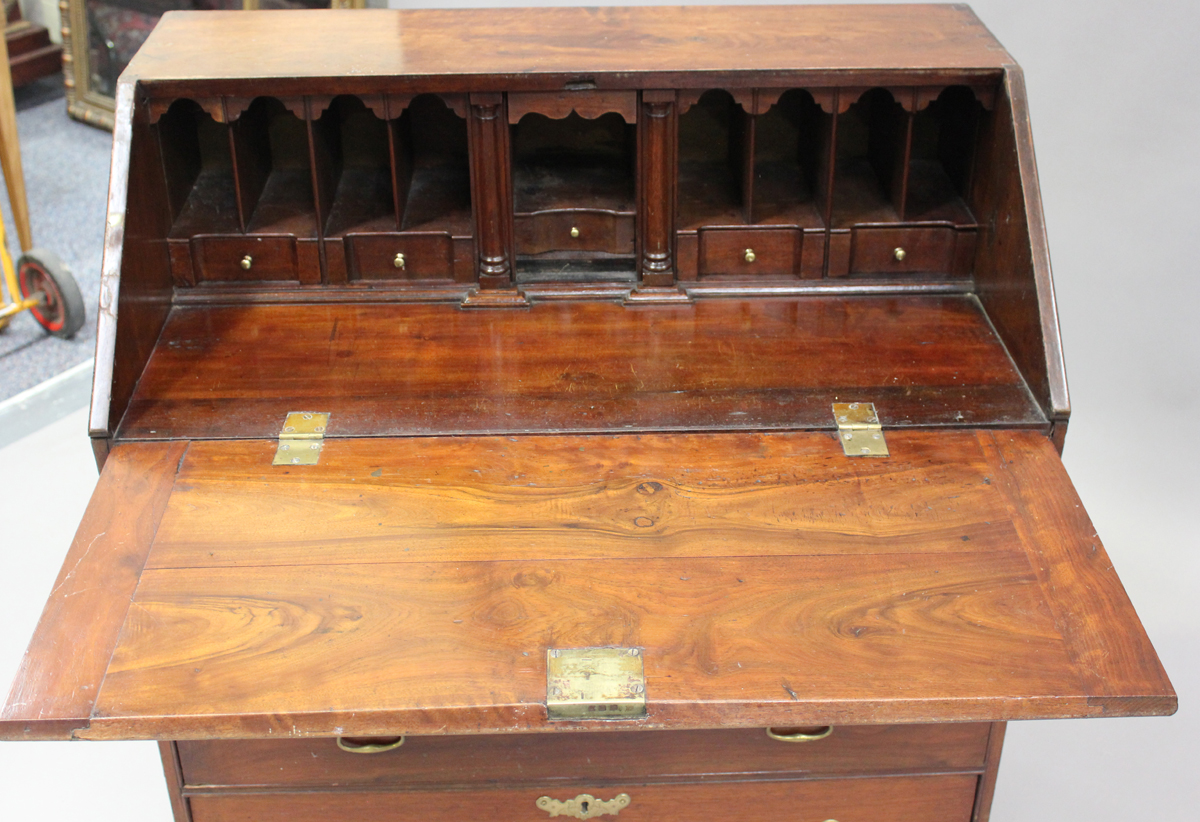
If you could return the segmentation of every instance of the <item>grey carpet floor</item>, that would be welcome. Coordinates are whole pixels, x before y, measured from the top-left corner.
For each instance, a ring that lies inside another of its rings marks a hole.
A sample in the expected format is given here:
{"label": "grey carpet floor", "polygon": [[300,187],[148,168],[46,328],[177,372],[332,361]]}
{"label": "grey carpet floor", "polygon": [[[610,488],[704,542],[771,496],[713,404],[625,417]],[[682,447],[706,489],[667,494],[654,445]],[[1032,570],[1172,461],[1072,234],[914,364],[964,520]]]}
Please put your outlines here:
{"label": "grey carpet floor", "polygon": [[[55,251],[75,274],[87,309],[87,322],[71,341],[49,337],[26,311],[19,315],[0,333],[0,402],[94,356],[97,304],[112,134],[77,122],[67,117],[61,77],[50,77],[16,90],[19,132],[34,246]],[[16,259],[20,252],[7,195],[0,194],[10,251]]]}

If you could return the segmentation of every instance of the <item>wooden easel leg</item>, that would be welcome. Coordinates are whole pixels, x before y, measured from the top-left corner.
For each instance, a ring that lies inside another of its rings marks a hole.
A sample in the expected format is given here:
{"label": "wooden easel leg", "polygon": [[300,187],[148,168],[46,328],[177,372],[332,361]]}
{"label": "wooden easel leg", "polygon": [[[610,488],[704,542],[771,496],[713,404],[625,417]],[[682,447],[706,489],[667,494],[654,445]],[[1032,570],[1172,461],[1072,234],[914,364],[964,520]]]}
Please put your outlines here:
{"label": "wooden easel leg", "polygon": [[0,36],[0,164],[4,175],[21,250],[28,251],[33,245],[21,158],[13,89],[6,41]]}

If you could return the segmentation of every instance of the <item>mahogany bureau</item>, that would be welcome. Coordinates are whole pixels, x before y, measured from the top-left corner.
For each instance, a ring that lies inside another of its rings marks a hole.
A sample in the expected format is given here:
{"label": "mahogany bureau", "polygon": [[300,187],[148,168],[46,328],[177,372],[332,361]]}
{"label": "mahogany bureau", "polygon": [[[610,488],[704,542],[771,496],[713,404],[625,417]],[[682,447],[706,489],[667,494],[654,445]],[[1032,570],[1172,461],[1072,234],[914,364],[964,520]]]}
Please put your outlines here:
{"label": "mahogany bureau", "polygon": [[1059,460],[1070,413],[1021,71],[966,6],[926,6],[167,13],[119,83],[90,435],[103,472],[0,719],[4,739],[159,739],[176,822],[619,818],[623,821],[982,822],[987,818],[1007,720],[1171,714],[1177,698]]}

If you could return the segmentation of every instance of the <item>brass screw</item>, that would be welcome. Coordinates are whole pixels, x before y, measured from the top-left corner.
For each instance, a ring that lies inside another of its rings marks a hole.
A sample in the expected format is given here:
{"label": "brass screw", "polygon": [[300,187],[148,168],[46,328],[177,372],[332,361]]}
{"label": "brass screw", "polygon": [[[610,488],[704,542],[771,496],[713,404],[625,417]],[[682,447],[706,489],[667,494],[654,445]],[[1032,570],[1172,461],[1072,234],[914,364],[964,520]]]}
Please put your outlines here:
{"label": "brass screw", "polygon": [[580,232],[578,228],[573,226],[570,230],[570,236],[573,238],[577,238],[580,236]]}
{"label": "brass screw", "polygon": [[406,262],[405,257],[403,253],[397,253],[393,261],[395,268],[400,269],[404,269],[406,266]]}
{"label": "brass screw", "polygon": [[895,260],[899,261],[903,261],[907,255],[905,250],[901,247],[895,248],[893,253]]}
{"label": "brass screw", "polygon": [[744,258],[747,263],[753,263],[756,259],[756,255],[752,249],[746,249],[744,253]]}
{"label": "brass screw", "polygon": [[251,255],[246,254],[240,261],[240,265],[243,270],[250,270],[252,266],[253,261]]}

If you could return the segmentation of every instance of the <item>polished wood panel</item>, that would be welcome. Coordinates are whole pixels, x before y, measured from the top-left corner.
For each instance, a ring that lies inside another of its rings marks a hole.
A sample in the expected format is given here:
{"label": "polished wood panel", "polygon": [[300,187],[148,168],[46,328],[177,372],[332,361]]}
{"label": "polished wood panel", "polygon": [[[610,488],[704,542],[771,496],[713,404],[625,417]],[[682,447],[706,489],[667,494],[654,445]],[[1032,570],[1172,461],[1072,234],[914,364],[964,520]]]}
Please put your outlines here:
{"label": "polished wood panel", "polygon": [[[1016,524],[1045,589],[1055,591],[1070,589],[1080,595],[1074,604],[1056,598],[1048,603],[1060,632],[1068,639],[1084,684],[1095,694],[1089,702],[1097,715],[1106,715],[1123,702],[1116,694],[1139,690],[1146,694],[1162,694],[1157,708],[1153,698],[1146,700],[1144,711],[1171,710],[1175,697],[1162,665],[1141,666],[1139,662],[1156,656],[1107,554],[1083,505],[1073,501],[1074,491],[1062,463],[1056,459],[1030,459],[1034,450],[1044,452],[1049,446],[1044,440],[1035,444],[1006,432],[996,432],[981,439],[992,463],[1004,469],[996,477],[1004,484],[1011,503],[1031,515]],[[1096,624],[1123,625],[1126,630],[1102,639]],[[1048,488],[1071,489],[1067,494],[1046,494]]]}
{"label": "polished wood panel", "polygon": [[[411,440],[332,440],[313,469],[269,466],[270,443],[192,443],[169,504],[178,518],[258,447],[261,461],[241,470],[275,475],[274,483],[244,486],[241,505],[198,505],[189,513],[196,533],[264,521],[268,526],[234,554],[218,555],[210,544],[179,539],[184,522],[162,522],[87,727],[73,731],[80,737],[244,738],[306,735],[646,729],[959,721],[1171,712],[1176,698],[1102,552],[1080,549],[1095,538],[1050,442],[1038,432],[892,432],[887,460],[849,460],[827,434],[466,439],[462,466],[479,466],[477,482],[430,513],[417,503],[399,521],[386,518],[402,493],[382,498],[368,487],[396,465],[428,461]],[[547,722],[544,705],[546,647],[635,646],[644,648],[650,713],[645,719],[610,723]],[[746,506],[765,484],[763,509],[793,522],[792,551],[763,555],[787,530],[751,516],[734,525],[713,517],[741,483]],[[454,535],[490,507],[521,511],[491,530],[511,534],[494,545]],[[984,510],[1003,504],[1012,535],[996,543],[993,521],[959,522],[955,507]],[[597,558],[591,540],[638,529],[641,551]],[[314,503],[352,539],[282,515]],[[585,499],[588,483],[599,489],[633,487],[627,498],[601,490],[593,507],[546,508],[542,499]],[[804,539],[826,519],[847,536],[840,553]],[[847,470],[855,475],[854,493],[807,496],[805,485],[833,482]],[[879,529],[915,536],[908,551],[883,550],[869,536]],[[405,527],[441,527],[446,539],[421,549]],[[802,474],[772,480],[772,463],[787,454]],[[985,474],[958,471],[968,453],[987,466]],[[667,485],[668,469],[692,478],[685,487]],[[794,494],[772,496],[771,482],[792,485]],[[939,541],[939,533],[959,540],[959,551]],[[514,558],[515,532],[528,541]],[[674,532],[689,534],[686,548],[673,541]],[[635,453],[660,456],[640,464]]]}
{"label": "polished wood panel", "polygon": [[[605,437],[423,438],[407,442],[328,440],[319,465],[285,472],[271,465],[273,442],[194,442],[158,534],[150,568],[411,562],[618,558],[834,555],[1019,552],[1021,548],[1004,496],[992,479],[993,468],[971,435],[956,434],[954,456],[939,434],[912,435],[885,460],[846,460],[830,437],[749,434]],[[923,488],[919,510],[912,509],[912,488]]]}
{"label": "polished wood panel", "polygon": [[87,725],[94,700],[115,644],[173,484],[175,472],[186,451],[187,443],[173,442],[115,448],[107,462],[20,667],[0,720],[0,738],[65,738]]}
{"label": "polished wood panel", "polygon": [[194,822],[323,822],[336,818],[359,818],[382,822],[459,822],[477,815],[481,806],[486,806],[488,819],[498,822],[523,822],[548,816],[534,804],[544,794],[565,801],[589,790],[603,800],[624,792],[633,800],[619,815],[622,822],[693,822],[699,813],[730,822],[752,822],[785,814],[795,822],[819,822],[836,817],[841,822],[969,822],[976,777],[958,775],[820,781],[641,786],[638,782],[613,784],[601,791],[586,783],[514,790],[378,793],[318,793],[236,796],[195,796],[190,799]]}
{"label": "polished wood panel", "polygon": [[524,311],[473,313],[445,305],[252,305],[176,309],[121,426],[122,437],[272,437],[288,411],[308,408],[333,412],[330,437],[536,431],[688,430],[833,427],[830,403],[839,399],[875,401],[885,425],[1046,425],[977,302],[963,296],[814,298],[703,301],[693,306],[628,309],[609,303],[543,303]]}
{"label": "polished wood panel", "polygon": [[979,771],[984,767],[990,724],[837,726],[829,737],[813,742],[793,743],[770,739],[762,728],[708,731],[653,732],[617,732],[601,734],[491,735],[464,737],[409,737],[397,750],[374,756],[340,751],[334,739],[289,740],[189,741],[178,745],[187,787],[316,787],[333,784],[358,787],[509,786],[585,780],[594,783],[626,781],[655,782],[703,779],[805,777],[841,774],[882,774],[915,771]]}
{"label": "polished wood panel", "polygon": [[539,254],[550,251],[596,251],[609,254],[632,256],[635,248],[635,217],[631,214],[620,214],[609,211],[580,208],[576,209],[561,209],[514,215],[514,228],[515,246],[523,254]]}
{"label": "polished wood panel", "polygon": [[[474,90],[503,90],[508,78],[521,75],[531,87],[563,90],[565,80],[608,88],[674,87],[669,82],[645,87],[628,75],[624,85],[608,74],[646,72],[662,78],[686,71],[710,76],[735,71],[840,72],[870,66],[879,77],[922,69],[927,85],[939,82],[938,72],[996,70],[1012,61],[970,9],[965,6],[873,6],[870,13],[836,6],[760,7],[754,9],[713,7],[488,9],[484,10],[381,10],[300,12],[281,18],[268,12],[204,14],[168,11],[148,44],[131,62],[126,78],[149,81],[235,80],[252,77],[257,88],[271,88],[271,78],[379,78],[389,84],[363,84],[394,90],[399,77],[430,85],[432,79],[470,79]],[[701,87],[722,87],[718,81]]]}

